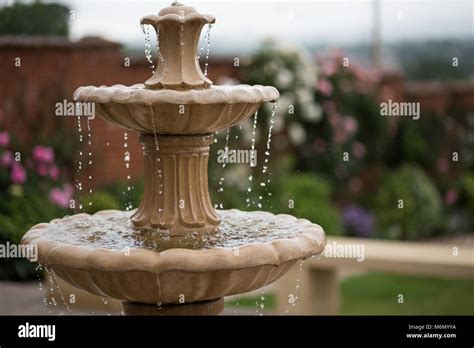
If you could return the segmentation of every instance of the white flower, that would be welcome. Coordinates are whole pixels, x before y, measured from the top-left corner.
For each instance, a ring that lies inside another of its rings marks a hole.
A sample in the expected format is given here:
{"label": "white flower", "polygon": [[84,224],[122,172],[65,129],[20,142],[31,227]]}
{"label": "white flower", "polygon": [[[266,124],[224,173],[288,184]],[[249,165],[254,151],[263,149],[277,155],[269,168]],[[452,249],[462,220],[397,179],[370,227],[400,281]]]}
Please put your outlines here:
{"label": "white flower", "polygon": [[278,133],[283,130],[283,129],[285,125],[285,120],[282,114],[281,117],[275,117],[275,120],[273,128],[273,132]]}
{"label": "white flower", "polygon": [[302,116],[305,120],[316,123],[316,122],[320,120],[322,116],[322,109],[319,104],[313,103],[306,103],[303,108]]}
{"label": "white flower", "polygon": [[292,72],[287,69],[284,68],[279,71],[276,77],[276,82],[277,86],[284,89],[289,87],[293,81],[294,79]]}
{"label": "white flower", "polygon": [[293,93],[289,92],[281,94],[278,100],[278,110],[284,113],[285,114],[288,112],[289,108],[290,105],[294,105],[295,102]]}
{"label": "white flower", "polygon": [[305,129],[298,123],[294,122],[290,124],[288,131],[289,137],[291,142],[295,145],[299,145],[303,144],[306,140],[306,134]]}
{"label": "white flower", "polygon": [[313,94],[308,89],[304,88],[298,88],[296,91],[296,96],[299,103],[304,104],[310,103],[314,102]]}

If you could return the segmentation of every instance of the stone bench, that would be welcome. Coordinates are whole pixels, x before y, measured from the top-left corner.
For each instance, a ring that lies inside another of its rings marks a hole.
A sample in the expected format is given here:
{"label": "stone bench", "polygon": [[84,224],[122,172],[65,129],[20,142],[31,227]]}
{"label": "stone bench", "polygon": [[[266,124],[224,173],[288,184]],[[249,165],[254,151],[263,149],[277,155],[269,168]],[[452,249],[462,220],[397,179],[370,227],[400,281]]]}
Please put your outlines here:
{"label": "stone bench", "polygon": [[[314,315],[333,315],[338,313],[340,293],[339,284],[341,271],[357,270],[404,274],[434,276],[456,278],[474,278],[474,247],[470,245],[458,245],[454,243],[442,244],[415,242],[405,242],[339,237],[329,237],[325,252],[319,256],[308,259],[299,266],[295,266],[289,273],[276,284],[276,292],[278,313],[284,313],[289,309],[289,314]],[[364,257],[358,257],[361,250]],[[341,257],[345,251],[347,257]]]}

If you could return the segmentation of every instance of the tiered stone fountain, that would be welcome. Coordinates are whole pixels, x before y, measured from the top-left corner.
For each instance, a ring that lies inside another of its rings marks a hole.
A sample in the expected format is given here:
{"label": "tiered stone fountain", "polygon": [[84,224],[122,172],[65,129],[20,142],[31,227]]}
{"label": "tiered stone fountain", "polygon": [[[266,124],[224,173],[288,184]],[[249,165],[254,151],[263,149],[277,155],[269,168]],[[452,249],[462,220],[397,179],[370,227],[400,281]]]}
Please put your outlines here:
{"label": "tiered stone fountain", "polygon": [[102,211],[92,215],[80,214],[35,225],[23,238],[23,244],[38,244],[40,263],[52,273],[73,285],[94,294],[122,300],[125,314],[218,314],[223,308],[223,297],[250,291],[273,282],[286,273],[296,262],[321,252],[325,245],[325,236],[321,227],[303,219],[257,211],[215,210],[211,203],[208,190],[208,162],[212,133],[232,126],[250,117],[265,102],[275,101],[280,95],[274,87],[241,85],[233,86],[216,86],[202,73],[197,56],[197,48],[202,27],[216,20],[211,16],[199,14],[194,8],[176,3],[140,20],[143,25],[152,25],[159,34],[161,59],[153,76],[144,83],[131,86],[78,87],[74,95],[76,101],[95,102],[98,116],[121,127],[139,132],[145,159],[145,191],[140,205],[135,212]]}

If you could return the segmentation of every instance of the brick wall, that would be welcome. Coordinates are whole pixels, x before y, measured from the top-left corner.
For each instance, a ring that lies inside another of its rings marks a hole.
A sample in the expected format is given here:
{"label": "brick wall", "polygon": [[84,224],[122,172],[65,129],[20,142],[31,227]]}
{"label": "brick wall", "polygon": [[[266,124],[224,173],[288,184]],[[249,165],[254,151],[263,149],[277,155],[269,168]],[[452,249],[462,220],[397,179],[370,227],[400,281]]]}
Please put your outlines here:
{"label": "brick wall", "polygon": [[[125,66],[120,44],[109,42],[96,38],[86,38],[76,43],[61,38],[3,37],[0,40],[0,129],[9,129],[19,141],[25,144],[33,144],[40,137],[58,137],[59,132],[71,132],[74,141],[78,141],[76,118],[56,117],[54,113],[54,104],[65,99],[72,100],[72,94],[77,87],[85,85],[110,85],[119,83],[127,85],[144,82],[151,73],[144,57],[136,58],[131,57],[130,66]],[[136,134],[119,128],[97,118],[91,122],[93,136],[92,141],[93,165],[84,169],[83,176],[93,176],[93,186],[116,181],[124,181],[127,175],[131,175],[132,180],[142,176],[143,167],[141,151]],[[382,82],[383,95],[394,100],[412,100],[421,101],[422,110],[444,112],[454,107],[473,110],[474,101],[474,89],[472,84],[460,83],[449,84],[431,83],[404,83],[403,76],[398,73],[384,74]],[[234,67],[232,57],[210,60],[209,76],[215,83],[222,83],[225,78],[236,78],[239,67]],[[131,167],[127,170],[124,163],[124,132],[128,133],[128,150],[131,155]],[[15,58],[21,58],[21,67],[15,67]],[[82,118],[82,130],[86,131],[86,121]],[[90,150],[86,147],[82,152],[87,154]]]}

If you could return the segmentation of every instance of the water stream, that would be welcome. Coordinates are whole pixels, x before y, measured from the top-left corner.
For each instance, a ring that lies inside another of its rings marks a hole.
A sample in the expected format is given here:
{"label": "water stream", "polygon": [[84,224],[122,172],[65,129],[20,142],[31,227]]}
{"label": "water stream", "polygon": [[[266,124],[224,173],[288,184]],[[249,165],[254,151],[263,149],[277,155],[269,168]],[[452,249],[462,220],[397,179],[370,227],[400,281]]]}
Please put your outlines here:
{"label": "water stream", "polygon": [[[83,184],[81,180],[82,162],[83,151],[82,150],[83,137],[82,133],[81,118],[80,116],[77,117],[78,133],[80,146],[80,150],[78,152],[77,166],[76,177],[76,187],[79,191],[80,193],[83,189]],[[78,207],[81,211],[83,207],[81,203]]]}
{"label": "water stream", "polygon": [[86,122],[87,126],[87,136],[88,156],[88,163],[87,161],[88,167],[88,180],[89,196],[89,200],[88,205],[92,207],[92,196],[93,192],[92,179],[92,172],[91,174],[92,168],[92,133],[91,126],[89,118],[88,117]]}
{"label": "water stream", "polygon": [[150,65],[150,69],[152,70],[152,74],[154,74],[155,70],[155,65],[152,58],[151,47],[150,29],[149,27],[151,26],[147,25],[141,24],[141,28],[143,33],[145,36],[145,46],[144,50],[145,52],[145,56]]}

